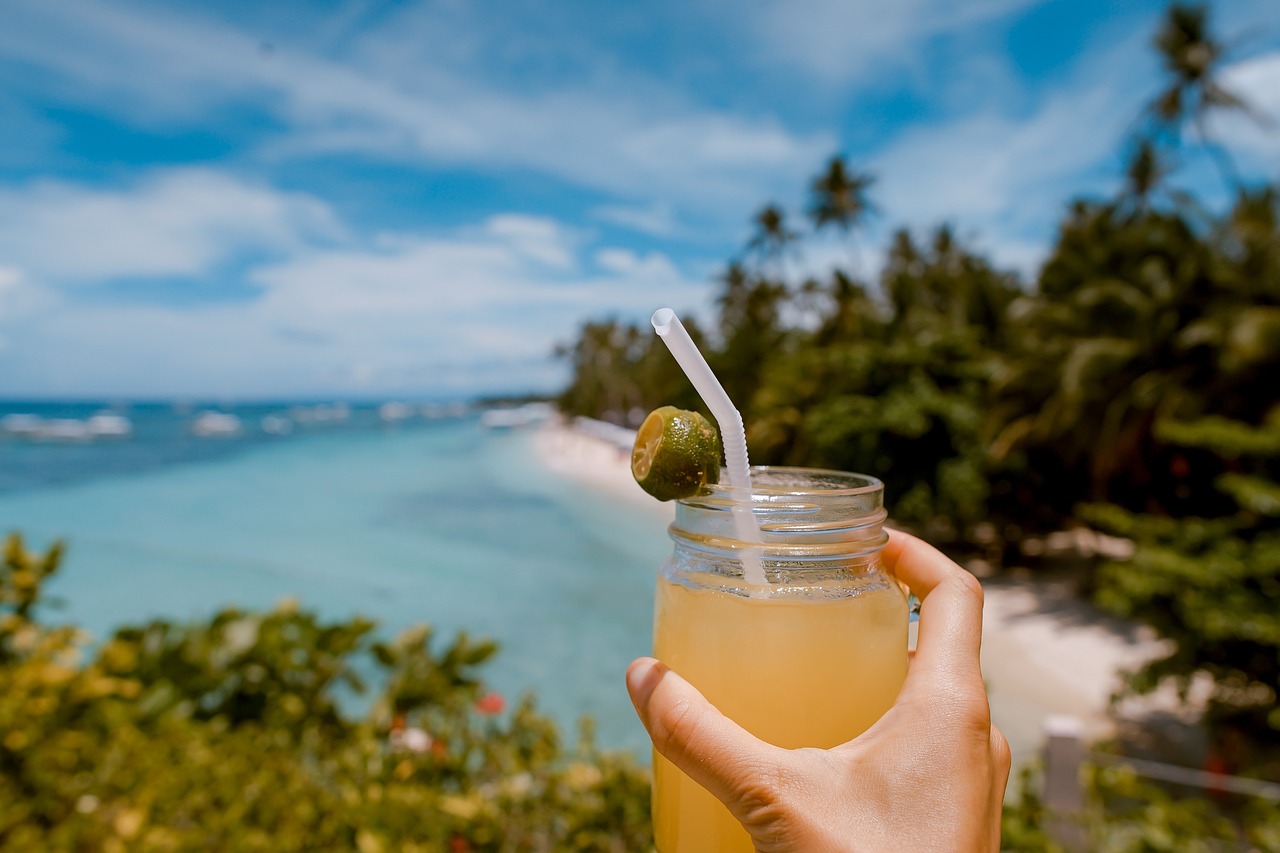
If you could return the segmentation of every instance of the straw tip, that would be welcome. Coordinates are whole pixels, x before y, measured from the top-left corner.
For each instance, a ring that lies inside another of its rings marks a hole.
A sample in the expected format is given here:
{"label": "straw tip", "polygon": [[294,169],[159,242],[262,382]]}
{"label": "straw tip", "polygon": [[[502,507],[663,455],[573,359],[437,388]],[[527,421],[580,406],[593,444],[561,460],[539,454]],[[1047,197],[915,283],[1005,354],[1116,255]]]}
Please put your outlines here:
{"label": "straw tip", "polygon": [[651,318],[651,322],[654,327],[656,332],[660,335],[665,335],[677,317],[672,309],[663,307],[655,311]]}

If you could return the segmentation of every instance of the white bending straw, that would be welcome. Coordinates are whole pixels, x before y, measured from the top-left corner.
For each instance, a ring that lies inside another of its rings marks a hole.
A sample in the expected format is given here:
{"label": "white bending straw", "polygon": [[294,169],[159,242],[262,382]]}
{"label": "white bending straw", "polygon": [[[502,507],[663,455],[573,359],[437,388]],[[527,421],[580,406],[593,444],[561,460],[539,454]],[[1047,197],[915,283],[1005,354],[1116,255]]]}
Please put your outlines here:
{"label": "white bending straw", "polygon": [[[752,492],[744,425],[740,414],[672,309],[662,308],[653,314],[651,321],[655,329],[714,416],[720,428],[725,450],[728,486],[739,495],[733,504],[733,515],[738,538],[745,543],[761,543],[761,535],[751,508]],[[748,584],[763,586],[768,583],[758,550],[748,547],[742,552],[744,578]]]}

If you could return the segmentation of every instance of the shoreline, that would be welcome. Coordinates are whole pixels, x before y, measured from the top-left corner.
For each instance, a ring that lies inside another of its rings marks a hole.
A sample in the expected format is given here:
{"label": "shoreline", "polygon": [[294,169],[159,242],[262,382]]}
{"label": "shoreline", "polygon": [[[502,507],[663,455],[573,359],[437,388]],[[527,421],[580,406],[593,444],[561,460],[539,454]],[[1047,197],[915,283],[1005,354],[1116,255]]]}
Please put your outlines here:
{"label": "shoreline", "polygon": [[[1117,715],[1109,698],[1121,682],[1122,673],[1161,653],[1164,647],[1149,628],[1114,619],[1074,596],[1064,583],[998,577],[981,579],[984,590],[982,669],[995,723],[1010,742],[1016,768],[1036,758],[1042,749],[1044,721],[1053,716],[1069,715],[1079,719],[1089,740],[1112,737],[1123,722],[1153,710],[1169,710],[1159,696],[1125,704]],[[538,463],[550,472],[629,504],[639,511],[673,517],[673,505],[656,502],[635,484],[629,470],[629,453],[633,432],[596,421],[577,419],[571,422],[552,420],[538,427],[532,442]]]}
{"label": "shoreline", "polygon": [[539,464],[551,473],[604,493],[645,513],[670,519],[674,517],[674,502],[664,503],[656,501],[641,489],[630,473],[630,454],[635,431],[587,418],[578,418],[568,421],[556,418],[536,427],[532,439],[532,445]]}

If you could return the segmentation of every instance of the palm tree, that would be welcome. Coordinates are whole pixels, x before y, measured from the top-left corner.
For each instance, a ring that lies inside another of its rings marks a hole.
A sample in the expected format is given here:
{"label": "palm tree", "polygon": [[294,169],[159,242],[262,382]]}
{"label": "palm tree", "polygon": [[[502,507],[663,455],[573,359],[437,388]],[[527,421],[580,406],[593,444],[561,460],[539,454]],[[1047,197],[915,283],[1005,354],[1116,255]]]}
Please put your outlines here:
{"label": "palm tree", "polygon": [[826,346],[836,342],[847,342],[879,338],[883,324],[882,312],[868,293],[865,285],[837,269],[833,272],[830,285],[825,288],[817,282],[811,282],[812,288],[825,298],[826,306],[822,319],[814,333],[814,343],[819,346]]}
{"label": "palm tree", "polygon": [[1234,212],[1206,234],[1178,210],[1123,214],[1115,204],[1076,204],[1039,279],[1039,292],[1013,308],[1024,337],[1010,353],[993,389],[994,457],[1011,459],[1015,450],[1028,460],[1026,467],[1049,475],[1056,498],[1108,500],[1137,509],[1165,509],[1200,496],[1178,494],[1170,477],[1173,450],[1159,439],[1160,424],[1215,414],[1257,424],[1275,400],[1275,372],[1280,366],[1280,264],[1279,198],[1262,193],[1242,195]]}
{"label": "palm tree", "polygon": [[[836,156],[831,159],[825,169],[810,182],[810,201],[807,213],[816,233],[833,226],[846,236],[861,226],[866,218],[876,210],[868,199],[868,191],[875,181],[872,175],[849,168],[843,158]],[[849,247],[851,268],[859,265],[855,246]]]}
{"label": "palm tree", "polygon": [[1236,288],[1256,302],[1273,306],[1280,306],[1280,185],[1239,192],[1222,234],[1225,249],[1235,261],[1239,279]]}
{"label": "palm tree", "polygon": [[1136,146],[1126,168],[1126,181],[1122,199],[1132,207],[1135,214],[1143,214],[1149,210],[1153,198],[1167,173],[1167,169],[1155,144],[1149,139],[1140,139]]}
{"label": "palm tree", "polygon": [[1157,125],[1157,134],[1168,136],[1171,142],[1176,142],[1185,126],[1190,125],[1200,144],[1211,154],[1228,185],[1238,185],[1238,179],[1229,156],[1222,147],[1212,142],[1206,126],[1209,115],[1219,109],[1253,114],[1251,108],[1239,97],[1221,85],[1218,78],[1227,57],[1224,45],[1211,35],[1207,7],[1176,3],[1171,5],[1153,42],[1168,78],[1168,83],[1148,107]]}
{"label": "palm tree", "polygon": [[582,414],[619,421],[624,419],[630,409],[640,405],[644,395],[637,383],[635,366],[639,351],[652,335],[643,335],[632,325],[624,325],[615,320],[584,323],[574,344],[556,347],[556,355],[570,363],[573,376],[571,383],[561,394],[559,401],[564,411],[574,414]]}
{"label": "palm tree", "polygon": [[866,193],[876,180],[870,174],[850,169],[842,158],[837,156],[832,158],[823,172],[811,182],[811,199],[808,214],[816,230],[820,231],[833,224],[847,234],[860,225],[867,216],[875,210]]}
{"label": "palm tree", "polygon": [[754,232],[747,245],[748,250],[753,251],[763,260],[779,259],[784,251],[799,235],[788,228],[784,212],[778,205],[770,203],[761,209],[753,218]]}
{"label": "palm tree", "polygon": [[999,343],[1003,337],[1005,309],[1018,293],[1016,279],[993,268],[987,260],[965,248],[949,225],[943,224],[935,229],[927,246],[920,247],[905,228],[895,232],[882,274],[882,288],[893,311],[892,325],[895,332],[916,333],[926,328],[976,334],[987,347]]}
{"label": "palm tree", "polygon": [[927,263],[907,228],[898,228],[891,237],[891,245],[881,273],[881,288],[886,297],[895,324],[900,325],[916,306],[923,304],[927,297],[920,282]]}
{"label": "palm tree", "polygon": [[1005,423],[993,442],[997,457],[1020,445],[1026,452],[1047,451],[1062,465],[1064,492],[1079,490],[1094,499],[1108,499],[1111,482],[1124,464],[1142,464],[1156,409],[1176,407],[1190,378],[1184,371],[1190,367],[1175,351],[1175,337],[1204,281],[1204,249],[1179,218],[1155,213],[1136,218],[1118,216],[1114,205],[1078,206],[1063,228],[1058,246],[1042,272],[1038,295],[1021,308],[1023,341],[1010,356],[1007,370],[995,386],[996,413],[1012,403],[1019,416]]}
{"label": "palm tree", "polygon": [[724,388],[737,405],[745,411],[750,409],[751,399],[760,383],[761,367],[777,350],[784,335],[782,313],[788,293],[783,285],[767,277],[752,275],[738,263],[732,263],[722,277],[722,291],[718,297],[720,346],[719,351],[711,354],[710,359]]}

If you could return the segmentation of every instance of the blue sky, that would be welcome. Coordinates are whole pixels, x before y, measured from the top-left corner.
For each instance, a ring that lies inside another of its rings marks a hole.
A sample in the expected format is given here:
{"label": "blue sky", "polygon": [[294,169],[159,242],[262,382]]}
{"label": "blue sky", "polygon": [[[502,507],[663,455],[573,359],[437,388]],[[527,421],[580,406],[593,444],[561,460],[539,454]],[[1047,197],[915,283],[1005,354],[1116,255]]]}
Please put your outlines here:
{"label": "blue sky", "polygon": [[[1034,271],[1067,199],[1115,186],[1122,140],[1161,80],[1149,44],[1163,3],[1083,0],[821,0],[593,2],[134,2],[130,0],[0,0],[0,397],[193,397],[440,396],[558,386],[565,374],[550,352],[589,317],[643,318],[662,305],[705,316],[714,293],[713,277],[748,238],[750,215],[770,200],[799,216],[808,180],[836,153],[878,176],[872,195],[881,213],[860,241],[862,262],[871,273],[888,228],[949,223],[1005,267]],[[1213,6],[1217,32],[1236,45],[1227,80],[1264,112],[1280,117],[1280,22],[1271,0],[1234,0]],[[1280,169],[1280,132],[1225,121],[1217,129],[1249,176],[1275,178]],[[814,267],[850,256],[847,247],[817,245],[799,264]],[[1183,179],[1212,196],[1215,183],[1192,167]]]}

